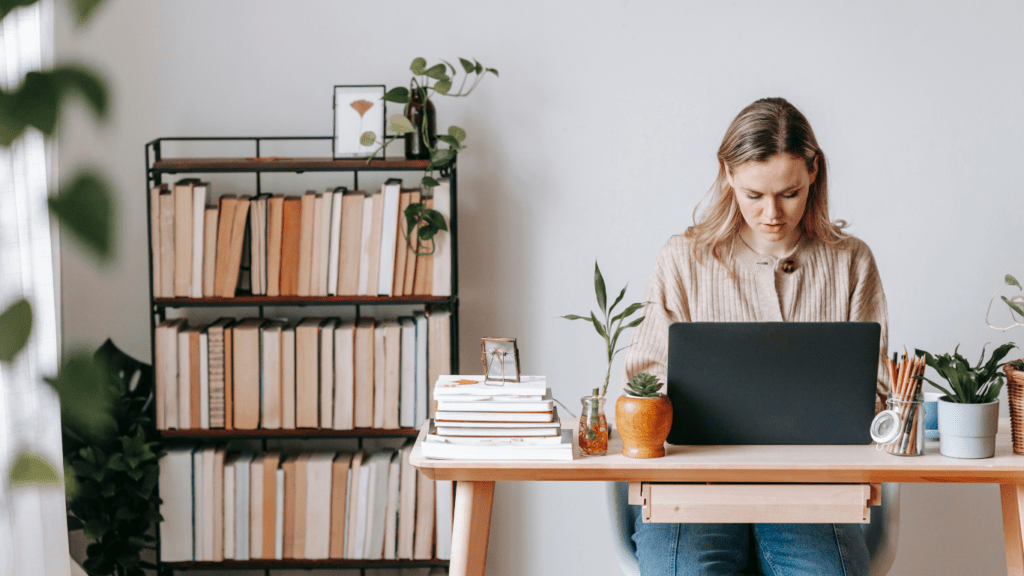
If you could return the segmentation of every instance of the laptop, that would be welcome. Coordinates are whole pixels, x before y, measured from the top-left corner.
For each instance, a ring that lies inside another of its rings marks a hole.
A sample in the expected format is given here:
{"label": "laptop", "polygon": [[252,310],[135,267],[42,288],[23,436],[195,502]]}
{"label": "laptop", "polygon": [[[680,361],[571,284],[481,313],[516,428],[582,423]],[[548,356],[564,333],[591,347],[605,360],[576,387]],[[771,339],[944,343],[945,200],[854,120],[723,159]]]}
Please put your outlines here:
{"label": "laptop", "polygon": [[678,322],[669,326],[667,393],[673,405],[673,422],[667,442],[678,445],[812,445],[871,444],[870,425],[873,418],[880,347],[880,324],[873,322],[804,323],[786,322],[752,323],[718,323]]}

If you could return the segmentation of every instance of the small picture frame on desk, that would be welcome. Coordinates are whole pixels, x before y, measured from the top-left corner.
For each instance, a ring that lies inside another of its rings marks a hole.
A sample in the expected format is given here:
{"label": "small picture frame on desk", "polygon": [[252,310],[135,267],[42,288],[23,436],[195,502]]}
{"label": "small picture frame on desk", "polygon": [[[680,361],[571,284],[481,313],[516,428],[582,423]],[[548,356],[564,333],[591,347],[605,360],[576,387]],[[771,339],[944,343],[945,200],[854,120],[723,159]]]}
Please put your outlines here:
{"label": "small picture frame on desk", "polygon": [[332,145],[334,159],[368,158],[376,150],[376,145],[364,146],[360,143],[360,137],[364,132],[371,131],[377,135],[378,139],[383,138],[385,131],[386,105],[383,99],[385,92],[385,85],[356,85],[350,86],[336,85],[334,89],[333,101],[334,117],[334,129]]}
{"label": "small picture frame on desk", "polygon": [[520,382],[520,374],[519,355],[515,338],[482,338],[482,360],[486,383],[502,384],[506,382]]}

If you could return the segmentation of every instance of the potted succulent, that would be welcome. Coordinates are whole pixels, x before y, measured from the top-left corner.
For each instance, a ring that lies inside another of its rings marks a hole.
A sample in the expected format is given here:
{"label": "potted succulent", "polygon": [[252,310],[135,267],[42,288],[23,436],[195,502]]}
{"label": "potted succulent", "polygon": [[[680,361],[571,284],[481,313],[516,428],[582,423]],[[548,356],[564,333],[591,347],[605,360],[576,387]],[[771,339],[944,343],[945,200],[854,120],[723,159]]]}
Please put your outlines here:
{"label": "potted succulent", "polygon": [[624,394],[617,400],[615,408],[616,425],[623,442],[623,456],[635,458],[657,458],[665,455],[664,445],[671,427],[673,414],[671,401],[666,394],[659,392],[663,385],[654,375],[643,372],[634,375],[630,380]]}
{"label": "potted succulent", "polygon": [[938,409],[941,455],[960,458],[984,458],[994,456],[995,438],[998,427],[999,395],[1004,383],[1004,374],[999,372],[1000,362],[1016,345],[1012,343],[1007,343],[995,349],[986,363],[984,347],[977,365],[973,366],[955,349],[953,355],[945,354],[936,357],[925,351],[917,350],[917,355],[924,355],[927,365],[933,368],[948,384],[949,388],[944,387],[929,379],[924,379],[943,392],[938,402]]}

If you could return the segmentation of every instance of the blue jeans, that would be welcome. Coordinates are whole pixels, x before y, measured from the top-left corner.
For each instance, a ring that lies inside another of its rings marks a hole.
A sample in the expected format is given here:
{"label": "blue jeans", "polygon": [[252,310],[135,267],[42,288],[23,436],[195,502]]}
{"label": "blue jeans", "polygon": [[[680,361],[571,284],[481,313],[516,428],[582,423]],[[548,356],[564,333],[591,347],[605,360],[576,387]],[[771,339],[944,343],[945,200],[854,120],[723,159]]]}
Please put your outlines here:
{"label": "blue jeans", "polygon": [[733,576],[741,574],[762,574],[766,576],[869,576],[869,558],[862,529],[856,524],[673,524],[643,523],[637,506],[633,539],[636,544],[639,567],[643,576]]}

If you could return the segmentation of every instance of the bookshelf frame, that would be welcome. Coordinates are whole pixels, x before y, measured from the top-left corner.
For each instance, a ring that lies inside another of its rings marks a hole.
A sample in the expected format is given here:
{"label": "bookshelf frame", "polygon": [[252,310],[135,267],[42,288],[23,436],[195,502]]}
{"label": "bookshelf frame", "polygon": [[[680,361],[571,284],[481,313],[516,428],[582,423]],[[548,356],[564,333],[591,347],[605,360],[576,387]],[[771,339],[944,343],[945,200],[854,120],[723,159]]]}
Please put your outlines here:
{"label": "bookshelf frame", "polygon": [[[161,137],[145,143],[147,244],[149,257],[149,302],[151,357],[156,358],[156,326],[166,319],[168,310],[214,307],[255,309],[257,317],[264,318],[265,307],[345,306],[355,308],[355,318],[360,317],[360,306],[410,305],[449,310],[450,373],[458,373],[459,357],[458,241],[457,230],[457,159],[439,172],[450,181],[449,233],[451,240],[451,296],[402,296],[392,297],[370,296],[252,296],[189,298],[155,298],[153,268],[155,263],[149,190],[164,183],[164,178],[182,174],[254,174],[256,195],[262,192],[261,174],[266,173],[332,172],[353,174],[353,189],[358,189],[360,172],[413,172],[425,170],[429,160],[407,160],[403,158],[363,159],[334,159],[332,150],[333,136],[241,136],[237,137]],[[157,524],[156,566],[158,576],[171,576],[175,571],[208,570],[260,569],[268,576],[271,569],[358,569],[363,576],[366,569],[433,567],[449,567],[448,560],[306,560],[302,559],[230,561],[160,562],[159,524]],[[159,430],[162,442],[173,443],[238,439],[260,440],[265,452],[268,440],[327,438],[356,438],[362,448],[362,438],[415,438],[419,432],[416,428],[386,429],[369,429],[348,430],[308,429],[281,429],[233,430],[213,429]],[[254,155],[249,157],[164,157],[162,147],[167,142],[252,142]],[[325,157],[266,157],[261,154],[261,143],[324,141],[330,155]]]}

